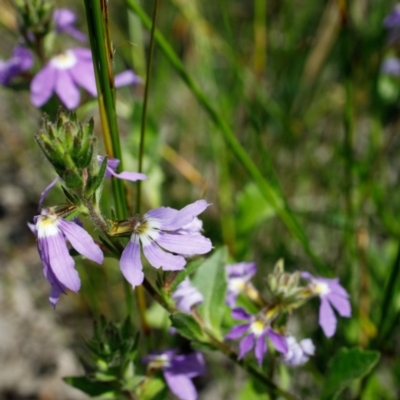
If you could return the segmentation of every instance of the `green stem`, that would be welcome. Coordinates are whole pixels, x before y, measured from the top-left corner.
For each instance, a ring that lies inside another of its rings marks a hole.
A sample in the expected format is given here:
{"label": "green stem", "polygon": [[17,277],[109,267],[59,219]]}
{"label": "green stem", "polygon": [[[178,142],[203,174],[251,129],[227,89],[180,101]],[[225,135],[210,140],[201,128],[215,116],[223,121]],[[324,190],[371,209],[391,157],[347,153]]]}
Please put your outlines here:
{"label": "green stem", "polygon": [[[274,188],[264,177],[245,150],[238,141],[227,123],[219,114],[209,101],[207,97],[186,71],[181,61],[162,34],[158,30],[155,33],[155,39],[161,50],[176,70],[213,121],[220,131],[233,153],[246,170],[258,187],[260,191],[277,214],[290,232],[300,243],[305,251],[313,261],[315,266],[319,273],[324,274],[331,275],[331,271],[319,258],[314,252],[311,247],[307,237],[293,214]],[[151,21],[145,12],[135,0],[127,0],[128,7],[137,14],[146,28],[150,29],[152,25]]]}
{"label": "green stem", "polygon": [[[155,0],[152,23],[151,28],[150,47],[148,57],[147,69],[146,74],[146,80],[142,114],[141,125],[141,130],[139,151],[138,164],[138,172],[142,172],[143,166],[144,147],[145,139],[147,116],[147,107],[148,103],[150,82],[152,62],[153,62],[153,55],[155,42],[154,38],[155,34],[157,17],[159,5],[159,0]],[[137,202],[136,207],[137,213],[140,213],[141,201],[141,183],[140,179],[137,183]]]}
{"label": "green stem", "polygon": [[[107,28],[108,15],[107,4],[105,0],[84,0],[91,48],[92,50],[93,62],[96,78],[99,106],[103,131],[104,142],[108,156],[120,159],[119,170],[122,170],[123,164],[115,104],[115,96],[114,79],[112,65],[112,48],[108,34],[108,26]],[[128,213],[128,208],[125,196],[125,188],[122,180],[113,179],[112,183],[115,200],[116,214],[119,219],[127,218]]]}

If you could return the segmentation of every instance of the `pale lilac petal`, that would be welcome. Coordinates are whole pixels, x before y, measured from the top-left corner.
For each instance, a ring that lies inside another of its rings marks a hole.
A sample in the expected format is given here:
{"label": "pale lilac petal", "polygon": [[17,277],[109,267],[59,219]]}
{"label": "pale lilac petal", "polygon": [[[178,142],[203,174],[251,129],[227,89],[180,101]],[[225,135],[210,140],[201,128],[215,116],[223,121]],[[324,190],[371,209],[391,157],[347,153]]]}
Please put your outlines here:
{"label": "pale lilac petal", "polygon": [[269,337],[275,348],[278,352],[285,353],[288,351],[288,345],[286,341],[285,337],[277,333],[271,329],[269,329],[267,333]]}
{"label": "pale lilac petal", "polygon": [[114,177],[119,179],[131,181],[146,180],[148,179],[147,175],[146,175],[142,173],[134,172],[122,171],[121,173],[117,173],[111,168],[107,167],[106,177],[107,176],[114,176]]}
{"label": "pale lilac petal", "polygon": [[142,264],[140,256],[140,245],[137,238],[133,237],[125,248],[121,256],[120,265],[121,271],[127,281],[134,287],[141,285],[143,283],[144,277]]}
{"label": "pale lilac petal", "polygon": [[70,50],[71,51],[72,51],[79,60],[84,61],[92,61],[92,54],[90,49],[86,48],[83,48],[77,47]]}
{"label": "pale lilac petal", "polygon": [[157,268],[161,268],[164,270],[179,270],[183,269],[186,264],[186,260],[182,257],[178,255],[174,255],[166,252],[161,249],[156,243],[152,242],[151,243],[143,247],[143,251],[146,258],[153,267]]}
{"label": "pale lilac petal", "polygon": [[131,70],[128,70],[123,72],[116,75],[115,74],[114,81],[115,87],[117,88],[128,85],[141,83],[141,79]]}
{"label": "pale lilac petal", "polygon": [[168,386],[173,394],[181,400],[197,400],[197,392],[195,387],[190,378],[184,375],[179,375],[171,374],[171,371],[164,371],[164,376]]}
{"label": "pale lilac petal", "polygon": [[183,312],[187,313],[191,313],[191,308],[195,305],[201,304],[204,300],[203,296],[198,290],[198,289],[193,286],[188,278],[187,278],[179,284],[176,289],[173,293],[171,297],[175,302],[177,309]]}
{"label": "pale lilac petal", "polygon": [[227,339],[234,340],[239,338],[244,335],[247,330],[249,329],[250,325],[251,324],[246,324],[242,325],[234,326],[226,336],[225,334],[225,339]]}
{"label": "pale lilac petal", "polygon": [[323,330],[325,335],[328,337],[332,337],[336,330],[337,320],[333,310],[330,305],[328,300],[324,297],[325,298],[321,298],[321,303],[319,311],[319,324]]}
{"label": "pale lilac petal", "polygon": [[299,343],[304,353],[308,355],[314,355],[315,353],[315,347],[311,339],[304,339],[299,342]]}
{"label": "pale lilac petal", "polygon": [[232,310],[232,316],[234,319],[243,320],[249,320],[252,318],[250,314],[249,314],[242,308],[239,307]]}
{"label": "pale lilac petal", "polygon": [[351,306],[349,301],[348,298],[340,296],[335,293],[329,293],[326,297],[330,303],[342,317],[351,317]]}
{"label": "pale lilac petal", "polygon": [[167,369],[171,374],[180,375],[185,375],[190,378],[205,374],[205,363],[204,358],[202,354],[198,352],[195,352],[187,354],[173,356],[171,362],[171,366]]}
{"label": "pale lilac petal", "polygon": [[45,189],[41,194],[40,197],[38,207],[39,212],[42,207],[42,204],[44,200],[53,187],[55,186],[57,182],[61,180],[61,178],[60,177],[56,177]]}
{"label": "pale lilac petal", "polygon": [[157,239],[157,243],[168,251],[186,255],[203,254],[207,253],[212,249],[212,245],[210,240],[199,234],[193,235],[185,235],[166,233],[160,232],[159,236]]}
{"label": "pale lilac petal", "polygon": [[35,75],[31,82],[30,88],[31,94],[31,100],[34,106],[39,107],[45,104],[49,100],[53,93],[55,89],[57,75],[57,71],[49,62],[46,66]]}
{"label": "pale lilac petal", "polygon": [[240,359],[244,357],[245,353],[246,354],[253,348],[254,344],[255,335],[252,333],[243,338],[240,342],[239,347],[239,354],[238,358]]}
{"label": "pale lilac petal", "polygon": [[394,57],[391,57],[384,60],[381,66],[381,71],[385,74],[389,75],[398,76],[400,75],[400,60]]}
{"label": "pale lilac petal", "polygon": [[64,285],[63,285],[58,281],[53,272],[47,265],[46,263],[43,263],[43,271],[44,275],[51,286],[51,290],[49,298],[49,300],[53,307],[55,307],[59,299],[60,295],[66,292],[65,289]]}
{"label": "pale lilac petal", "polygon": [[92,237],[82,228],[76,223],[60,219],[59,223],[59,227],[73,247],[76,251],[84,256],[89,259],[99,264],[103,264],[104,257],[103,253],[98,245],[94,241]]}
{"label": "pale lilac petal", "polygon": [[177,212],[173,218],[169,219],[161,219],[162,224],[161,229],[165,230],[169,230],[171,231],[180,229],[183,226],[193,221],[194,218],[205,210],[209,205],[205,200],[200,200],[188,205],[182,209]]}
{"label": "pale lilac petal", "polygon": [[[91,59],[88,61],[84,60],[83,62],[79,57],[76,65],[72,68],[69,71],[73,79],[76,84],[82,87],[90,94],[94,97],[98,96],[97,95],[97,90],[94,70],[93,65]],[[76,53],[75,48],[74,55]]]}
{"label": "pale lilac petal", "polygon": [[50,266],[51,269],[58,281],[67,288],[75,292],[77,292],[80,288],[80,279],[78,274],[74,267],[75,264],[73,259],[69,253],[62,233],[38,239],[39,254],[44,258],[42,260],[45,265]]}
{"label": "pale lilac petal", "polygon": [[255,347],[255,356],[257,360],[259,365],[261,366],[263,361],[264,356],[267,350],[266,340],[265,338],[265,334],[261,334],[256,340]]}
{"label": "pale lilac petal", "polygon": [[79,106],[80,100],[80,93],[79,89],[76,85],[72,78],[71,73],[71,69],[58,69],[56,82],[55,91],[59,98],[68,109],[74,109]]}
{"label": "pale lilac petal", "polygon": [[55,23],[56,27],[57,30],[61,28],[62,29],[72,24],[76,21],[76,14],[69,9],[65,8],[60,8],[55,10],[54,9],[53,18],[53,22]]}
{"label": "pale lilac petal", "polygon": [[256,271],[256,264],[253,262],[242,262],[240,263],[228,265],[226,266],[226,270],[228,278],[237,277],[242,277],[246,279],[244,280],[249,280],[251,277],[255,275]]}
{"label": "pale lilac petal", "polygon": [[179,211],[175,209],[168,207],[161,207],[154,209],[147,212],[144,216],[146,218],[152,218],[160,220],[169,220],[175,218]]}
{"label": "pale lilac petal", "polygon": [[337,295],[341,296],[345,298],[348,298],[349,296],[347,292],[340,284],[338,279],[334,279],[328,280],[329,279],[324,279],[328,284],[331,291],[332,292]]}

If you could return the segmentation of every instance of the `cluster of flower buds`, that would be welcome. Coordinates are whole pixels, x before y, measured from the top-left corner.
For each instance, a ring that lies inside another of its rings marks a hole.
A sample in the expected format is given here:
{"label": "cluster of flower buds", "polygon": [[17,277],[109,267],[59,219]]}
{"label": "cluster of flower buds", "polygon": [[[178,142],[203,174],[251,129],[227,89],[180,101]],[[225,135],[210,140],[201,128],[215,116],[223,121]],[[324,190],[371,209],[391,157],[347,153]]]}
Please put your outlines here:
{"label": "cluster of flower buds", "polygon": [[[67,34],[80,42],[87,42],[86,35],[75,27],[76,16],[70,9],[53,9],[53,2],[39,0],[17,1],[16,8],[20,21],[19,26],[21,35],[18,45],[14,48],[12,57],[5,61],[0,61],[0,81],[3,85],[12,87],[18,84],[29,83],[32,104],[37,107],[43,106],[56,94],[66,108],[72,110],[79,106],[81,101],[80,87],[84,89],[93,97],[97,97],[97,91],[91,51],[87,48],[77,47],[67,49],[63,48],[62,34]],[[141,79],[130,70],[115,75],[115,87],[141,83]],[[31,71],[35,65],[42,65],[41,69]],[[47,45],[47,41],[52,43],[51,47]],[[38,62],[35,64],[35,56]],[[63,49],[58,51],[53,49]]]}

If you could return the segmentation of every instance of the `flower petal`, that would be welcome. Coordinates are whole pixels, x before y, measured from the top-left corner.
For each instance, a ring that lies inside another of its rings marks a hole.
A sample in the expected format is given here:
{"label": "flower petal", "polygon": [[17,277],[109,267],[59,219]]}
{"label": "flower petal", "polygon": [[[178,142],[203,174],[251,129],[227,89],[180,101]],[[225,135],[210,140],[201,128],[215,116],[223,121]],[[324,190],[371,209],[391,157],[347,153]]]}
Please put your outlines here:
{"label": "flower petal", "polygon": [[57,74],[57,70],[48,63],[45,67],[36,74],[32,80],[30,86],[31,96],[31,100],[34,106],[39,107],[45,104],[49,100],[53,93],[55,89]]}
{"label": "flower petal", "polygon": [[265,338],[265,334],[261,334],[256,340],[255,347],[255,356],[257,360],[259,365],[261,366],[263,361],[264,356],[267,350],[266,340]]}
{"label": "flower petal", "polygon": [[197,392],[195,387],[190,378],[184,375],[178,375],[172,374],[166,370],[164,372],[164,376],[168,386],[173,394],[181,400],[197,400]]}
{"label": "flower petal", "polygon": [[255,337],[253,333],[251,333],[243,338],[240,343],[239,346],[239,359],[243,358],[245,354],[249,352],[253,347],[254,345],[254,341]]}
{"label": "flower petal", "polygon": [[60,231],[59,234],[51,235],[42,238],[38,238],[38,244],[39,254],[42,258],[43,264],[49,266],[54,274],[55,278],[63,285],[67,288],[75,292],[77,292],[80,288],[80,279],[78,274],[74,267],[75,264],[73,259],[70,255],[67,248],[64,237]]}
{"label": "flower petal", "polygon": [[80,92],[78,88],[72,78],[71,73],[71,69],[58,69],[57,73],[58,75],[56,80],[55,91],[58,96],[65,106],[70,110],[75,108],[79,106],[80,98]]}
{"label": "flower petal", "polygon": [[84,256],[89,259],[99,264],[103,264],[104,256],[99,246],[95,243],[93,239],[84,229],[74,222],[63,220],[59,220],[59,227],[73,247],[76,251]]}
{"label": "flower petal", "polygon": [[232,316],[234,319],[243,320],[250,320],[251,318],[250,314],[249,314],[242,308],[239,307],[232,310]]}
{"label": "flower petal", "polygon": [[127,70],[123,72],[115,75],[114,80],[115,87],[117,88],[128,85],[141,83],[141,79],[131,70]]}
{"label": "flower petal", "polygon": [[351,317],[351,306],[349,301],[348,298],[342,296],[332,292],[333,293],[329,293],[326,297],[330,303],[342,317]]}
{"label": "flower petal", "polygon": [[186,260],[180,256],[171,254],[164,251],[154,242],[150,242],[149,244],[143,247],[143,251],[146,258],[153,267],[157,268],[161,268],[164,270],[179,270],[183,269],[186,264]]}
{"label": "flower petal", "polygon": [[178,375],[185,375],[191,378],[201,375],[205,374],[205,362],[202,354],[198,352],[192,352],[194,353],[185,354],[174,356],[171,361],[171,365],[168,369],[170,373]]}
{"label": "flower petal", "polygon": [[250,324],[246,324],[242,325],[234,326],[226,336],[225,334],[225,339],[235,340],[242,336],[248,330],[250,326]]}
{"label": "flower petal", "polygon": [[288,351],[288,345],[286,340],[285,337],[277,333],[271,329],[269,329],[267,333],[269,337],[275,348],[278,352],[285,353]]}
{"label": "flower petal", "polygon": [[194,218],[205,210],[209,205],[205,200],[200,200],[188,205],[182,209],[177,212],[173,218],[169,219],[161,219],[162,224],[161,229],[166,230],[177,230],[189,223],[193,221]]}
{"label": "flower petal", "polygon": [[39,212],[42,207],[42,204],[44,200],[47,196],[51,189],[55,186],[57,182],[61,180],[61,178],[57,176],[44,190],[41,194],[40,197],[38,207]]}
{"label": "flower petal", "polygon": [[321,298],[321,303],[319,311],[319,324],[323,330],[325,335],[328,337],[332,337],[336,331],[337,321],[336,317],[332,308],[327,298]]}
{"label": "flower petal", "polygon": [[147,180],[148,178],[145,174],[136,172],[123,171],[120,173],[116,173],[112,168],[108,167],[107,168],[106,176],[113,176],[116,178],[124,180],[133,181],[143,180]]}
{"label": "flower petal", "polygon": [[[69,71],[74,81],[77,85],[82,87],[90,94],[94,97],[97,97],[97,90],[94,71],[93,66],[91,59],[89,60],[82,60],[78,55],[78,60],[76,64]],[[76,55],[76,48],[73,53]]]}
{"label": "flower petal", "polygon": [[144,275],[142,271],[143,268],[140,256],[140,245],[137,237],[133,236],[121,255],[120,264],[121,271],[127,281],[134,287],[138,286],[142,284],[144,279]]}
{"label": "flower petal", "polygon": [[145,219],[148,219],[148,217],[160,220],[169,220],[173,219],[177,215],[179,211],[175,209],[168,207],[161,207],[154,209],[147,212],[144,216]]}
{"label": "flower petal", "polygon": [[58,301],[61,294],[66,292],[65,291],[65,286],[63,285],[58,281],[50,267],[46,264],[48,263],[43,263],[43,271],[44,275],[51,286],[51,290],[49,298],[49,300],[53,307],[55,307]]}
{"label": "flower petal", "polygon": [[212,249],[212,245],[210,240],[199,234],[190,235],[186,234],[175,234],[160,232],[159,236],[157,239],[157,243],[164,248],[169,251],[180,254],[189,255],[200,254],[204,254],[208,252]]}

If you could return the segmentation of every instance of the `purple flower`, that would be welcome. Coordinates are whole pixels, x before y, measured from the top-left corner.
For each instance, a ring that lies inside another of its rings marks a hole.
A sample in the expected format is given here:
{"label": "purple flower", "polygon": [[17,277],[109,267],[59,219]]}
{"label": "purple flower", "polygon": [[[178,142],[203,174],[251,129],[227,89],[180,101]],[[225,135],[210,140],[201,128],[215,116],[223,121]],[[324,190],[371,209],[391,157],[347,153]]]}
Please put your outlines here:
{"label": "purple flower", "polygon": [[[46,103],[55,92],[65,106],[69,109],[74,109],[80,104],[80,92],[79,87],[83,87],[88,93],[95,97],[97,96],[96,84],[91,52],[89,49],[81,48],[75,48],[66,51],[53,58],[36,74],[31,83],[31,101],[36,107],[40,107]],[[131,71],[126,71],[121,74],[115,76],[115,86],[119,87],[124,85],[137,83],[141,80]]]}
{"label": "purple flower", "polygon": [[193,306],[203,303],[204,299],[203,295],[198,291],[198,289],[193,286],[188,278],[187,278],[181,282],[173,293],[172,298],[175,302],[177,308],[181,311],[186,313],[190,313]]}
{"label": "purple flower", "polygon": [[205,364],[202,354],[198,352],[182,355],[176,355],[174,350],[170,350],[159,354],[150,355],[145,358],[144,362],[148,364],[150,369],[162,369],[165,380],[172,393],[181,400],[196,400],[198,396],[195,386],[192,382],[192,378],[205,374]]}
{"label": "purple flower", "polygon": [[393,9],[390,14],[389,14],[384,18],[383,23],[384,27],[389,31],[389,42],[392,43],[396,41],[399,38],[400,34],[400,6],[398,3]]}
{"label": "purple flower", "polygon": [[398,58],[394,57],[389,57],[384,60],[381,66],[381,70],[384,74],[396,76],[400,76],[400,61]]}
{"label": "purple flower", "polygon": [[11,80],[15,77],[28,70],[32,67],[34,61],[30,50],[22,46],[16,46],[13,50],[12,57],[8,60],[4,61],[0,60],[0,82],[4,85],[10,84]]}
{"label": "purple flower", "polygon": [[165,270],[182,270],[187,263],[183,255],[205,254],[212,249],[211,241],[200,234],[190,234],[180,233],[179,230],[186,225],[192,222],[195,217],[206,209],[209,206],[205,200],[199,200],[179,210],[166,207],[162,207],[149,211],[143,217],[137,216],[129,220],[133,232],[129,242],[122,254],[120,261],[121,270],[124,276],[133,287],[140,285],[143,281],[144,275],[142,271],[141,252],[141,247],[146,258],[153,267]]}
{"label": "purple flower", "polygon": [[53,16],[53,21],[55,25],[55,29],[57,33],[63,33],[63,32],[67,33],[73,37],[77,40],[81,42],[86,42],[87,40],[86,35],[77,29],[74,25],[76,21],[76,14],[70,10],[65,8],[59,8],[54,11]]}
{"label": "purple flower", "polygon": [[34,217],[35,227],[35,231],[37,238],[37,244],[39,255],[43,264],[43,271],[46,278],[51,286],[50,302],[54,307],[59,299],[60,293],[65,293],[66,289],[76,292],[80,290],[80,279],[77,272],[74,267],[75,263],[72,257],[70,256],[66,242],[67,240],[77,252],[89,259],[99,264],[103,263],[103,254],[99,247],[88,233],[75,222],[68,221],[58,216],[53,208],[42,209],[41,215]]}
{"label": "purple flower", "polygon": [[349,300],[349,296],[345,289],[339,284],[339,280],[337,279],[316,278],[307,272],[302,272],[301,276],[310,281],[310,289],[312,292],[320,297],[321,301],[319,312],[319,324],[327,337],[332,337],[336,331],[337,321],[333,308],[343,317],[351,317],[351,306]]}
{"label": "purple flower", "polygon": [[230,307],[232,307],[235,305],[236,299],[239,294],[244,291],[249,284],[250,279],[255,275],[256,271],[256,264],[252,262],[242,262],[237,264],[227,265],[226,267],[226,271],[228,287],[226,300],[226,304]]}
{"label": "purple flower", "polygon": [[302,365],[309,360],[310,356],[314,355],[315,351],[315,347],[311,339],[304,339],[299,342],[292,336],[287,336],[286,341],[288,346],[288,350],[283,356],[283,361],[287,364],[294,367]]}
{"label": "purple flower", "polygon": [[262,315],[255,316],[248,314],[243,308],[236,308],[232,310],[233,319],[246,320],[249,322],[241,325],[234,326],[231,330],[225,337],[227,339],[237,339],[245,335],[239,344],[239,359],[243,358],[245,354],[246,354],[254,348],[255,356],[260,366],[262,365],[263,358],[267,350],[266,337],[268,336],[277,351],[285,354],[288,350],[288,345],[285,337],[275,332],[270,326],[270,322]]}
{"label": "purple flower", "polygon": [[[121,160],[114,158],[107,158],[107,167],[105,175],[106,178],[114,177],[120,179],[131,181],[146,180],[149,178],[145,174],[141,173],[125,171],[118,173],[115,172]],[[60,177],[56,177],[44,190],[41,194],[39,201],[39,209],[41,209],[42,204],[44,200],[47,196],[50,191],[61,179]],[[100,166],[103,161],[105,157],[97,155],[97,160]]]}

